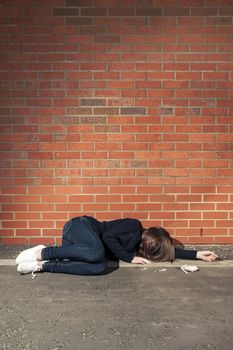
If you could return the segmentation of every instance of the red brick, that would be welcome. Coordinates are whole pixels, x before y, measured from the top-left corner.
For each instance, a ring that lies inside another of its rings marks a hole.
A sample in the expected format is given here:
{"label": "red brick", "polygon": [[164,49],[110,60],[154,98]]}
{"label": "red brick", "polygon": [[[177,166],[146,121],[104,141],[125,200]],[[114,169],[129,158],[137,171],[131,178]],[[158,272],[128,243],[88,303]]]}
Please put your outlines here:
{"label": "red brick", "polygon": [[157,90],[149,90],[148,95],[149,98],[156,98],[173,97],[174,95],[174,91],[170,89],[159,89]]}
{"label": "red brick", "polygon": [[208,79],[212,80],[210,79],[219,80],[217,79],[222,80],[228,80],[229,76],[229,73],[227,72],[203,72],[203,79],[207,79],[208,81]]}
{"label": "red brick", "polygon": [[163,172],[163,176],[173,176],[177,177],[188,176],[189,174],[189,170],[187,169],[164,169]]}
{"label": "red brick", "polygon": [[232,227],[233,221],[233,220],[225,219],[227,220],[216,220],[216,225],[217,229],[219,227]]}
{"label": "red brick", "polygon": [[[26,0],[13,2],[9,0],[7,11],[12,18],[4,18],[1,23],[2,34],[0,59],[1,77],[1,154],[2,194],[1,199],[3,222],[11,222],[13,217],[18,222],[27,222],[27,228],[4,229],[4,237],[16,242],[35,243],[41,241],[41,237],[50,244],[59,243],[62,224],[71,216],[85,213],[105,219],[128,216],[140,218],[146,224],[167,226],[175,235],[186,243],[231,243],[233,231],[227,220],[231,211],[232,157],[230,150],[232,139],[232,89],[230,66],[232,55],[229,50],[231,41],[230,1],[226,0],[212,2],[208,0],[180,0],[173,9],[169,1],[157,1],[152,12],[144,1],[135,7],[128,0],[118,9],[115,0],[101,1],[67,0],[65,9],[62,1],[51,2],[49,7],[43,6],[36,0],[29,6]],[[43,218],[45,227],[41,229],[38,222]],[[199,226],[200,219],[204,219],[202,233]],[[80,17],[68,18],[76,11]],[[160,12],[170,16],[157,16]],[[8,36],[10,45],[5,41]],[[50,221],[52,227],[46,227]]]}
{"label": "red brick", "polygon": [[[204,152],[203,151],[202,157],[203,161],[205,159],[212,159],[210,158],[216,159],[216,157],[215,153],[210,151],[211,152],[206,152],[208,151]],[[191,151],[190,150],[189,156],[190,154],[190,158],[196,159],[200,159],[200,154],[199,152]],[[208,170],[207,167],[206,170]]]}
{"label": "red brick", "polygon": [[119,211],[119,212],[123,211],[127,211],[132,212],[130,211],[135,211],[135,204],[111,204],[109,205],[110,211]]}
{"label": "red brick", "polygon": [[203,162],[203,166],[206,168],[213,168],[211,167],[216,168],[228,168],[228,162],[227,160],[223,160],[217,159],[219,160],[206,160]]}
{"label": "red brick", "polygon": [[184,36],[180,35],[178,38],[178,42],[181,43],[193,43],[204,44],[205,42],[205,37],[202,35],[194,35],[194,33],[191,35],[182,35]]}
{"label": "red brick", "polygon": [[149,70],[148,75],[148,79],[153,80],[164,80],[168,79],[173,80],[174,78],[174,72],[165,72],[161,71],[155,72],[152,71],[151,73]]}
{"label": "red brick", "polygon": [[201,161],[199,160],[188,160],[182,161],[184,160],[177,160],[176,163],[176,167],[179,168],[200,168],[201,166]]}
{"label": "red brick", "polygon": [[164,151],[163,154],[163,158],[174,159],[183,159],[188,158],[188,152],[184,151]]}
{"label": "red brick", "polygon": [[20,221],[12,220],[14,221],[10,220],[12,221],[4,221],[2,222],[2,226],[3,230],[5,228],[16,228],[14,227],[21,228],[27,228],[27,221]]}
{"label": "red brick", "polygon": [[171,221],[163,220],[164,226],[170,230],[170,229],[176,227],[174,228],[178,227],[177,228],[187,227],[188,221],[186,220],[175,220]]}
{"label": "red brick", "polygon": [[142,134],[136,135],[136,141],[143,141],[141,142],[145,141],[149,141],[153,142],[160,141],[162,140],[162,136],[159,134],[151,134],[153,133],[149,134],[148,133],[146,134]]}
{"label": "red brick", "polygon": [[129,99],[133,98],[137,98],[137,102],[139,98],[146,98],[147,96],[147,91],[145,90],[136,90],[132,89],[130,90],[122,90],[121,93],[121,97]]}
{"label": "red brick", "polygon": [[203,245],[210,244],[214,244],[215,240],[214,237],[190,237],[189,236],[187,244],[188,243],[189,244],[205,244]]}
{"label": "red brick", "polygon": [[168,141],[174,141],[181,142],[188,141],[189,139],[189,135],[185,134],[168,134],[163,136],[163,141],[167,142]]}
{"label": "red brick", "polygon": [[82,152],[81,154],[81,158],[84,159],[94,159],[92,158],[99,159],[103,159],[101,158],[106,159],[107,157],[107,152]]}
{"label": "red brick", "polygon": [[109,81],[107,84],[107,88],[112,89],[129,89],[134,87],[134,82],[132,81]]}
{"label": "red brick", "polygon": [[176,72],[176,78],[179,80],[201,80],[201,72]]}
{"label": "red brick", "polygon": [[221,187],[217,187],[217,193],[232,193],[232,187],[230,186],[219,186]]}
{"label": "red brick", "polygon": [[[26,238],[18,238],[14,237],[5,238],[3,234],[3,237],[1,239],[1,243],[4,245],[24,245],[28,244],[28,239]],[[4,230],[3,233],[4,235]],[[13,234],[11,235],[13,236]]]}
{"label": "red brick", "polygon": [[230,238],[229,236],[227,237],[214,237],[214,240],[215,244],[232,244],[233,240],[231,236]]}
{"label": "red brick", "polygon": [[214,134],[205,134],[205,136],[204,138],[202,134],[194,134],[190,135],[190,141],[193,142],[199,142],[197,141],[201,142],[205,141],[206,142],[215,142],[216,140],[216,135]]}
{"label": "red brick", "polygon": [[[37,238],[35,237],[29,238],[29,243],[30,245],[34,245],[43,244],[48,246],[50,245],[54,245],[55,243],[54,237],[42,237],[41,236]],[[50,230],[50,236],[52,232],[54,235],[54,230]],[[46,232],[49,230],[44,230]],[[41,231],[43,232],[43,230]],[[46,234],[44,235],[46,236]],[[58,235],[58,232],[57,233]],[[61,245],[61,242],[60,243]]]}

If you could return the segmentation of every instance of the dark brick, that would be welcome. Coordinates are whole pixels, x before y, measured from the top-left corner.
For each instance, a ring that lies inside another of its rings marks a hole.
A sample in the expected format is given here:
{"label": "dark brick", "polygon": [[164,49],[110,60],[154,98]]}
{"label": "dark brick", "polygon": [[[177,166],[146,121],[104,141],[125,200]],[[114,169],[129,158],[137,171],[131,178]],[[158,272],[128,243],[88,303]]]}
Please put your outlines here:
{"label": "dark brick", "polygon": [[191,15],[194,16],[213,16],[217,15],[217,10],[218,12],[217,8],[192,8],[191,11]]}
{"label": "dark brick", "polygon": [[81,99],[81,106],[105,106],[106,104],[106,100],[102,99]]}
{"label": "dark brick", "polygon": [[67,108],[67,115],[81,115],[79,116],[87,115],[91,115],[92,113],[92,109],[90,108]]}
{"label": "dark brick", "polygon": [[87,7],[92,6],[92,0],[66,0],[65,3],[66,6],[73,6],[82,7],[80,6],[84,7]]}
{"label": "dark brick", "polygon": [[160,113],[161,111],[161,115],[173,115],[173,107],[164,107],[162,109],[161,107]]}
{"label": "dark brick", "polygon": [[131,163],[131,167],[136,168],[147,168],[147,161],[135,160],[134,159]]}
{"label": "dark brick", "polygon": [[175,8],[165,8],[164,11],[164,16],[190,16],[190,9],[188,8],[177,8],[173,7]]}
{"label": "dark brick", "polygon": [[189,115],[201,115],[201,109],[199,108],[190,108],[189,113]]}
{"label": "dark brick", "polygon": [[124,115],[146,115],[146,108],[130,107],[124,107],[123,108],[122,107],[120,111],[121,113],[119,114]]}
{"label": "dark brick", "polygon": [[56,8],[54,9],[53,10],[53,15],[56,16],[79,16],[79,9],[75,8]]}
{"label": "dark brick", "polygon": [[232,16],[233,16],[233,9],[232,7],[230,8],[219,8],[219,15]]}
{"label": "dark brick", "polygon": [[94,39],[95,43],[120,43],[120,36],[118,35],[96,35]]}
{"label": "dark brick", "polygon": [[118,108],[113,108],[108,107],[104,108],[94,108],[93,113],[95,115],[116,115],[120,114],[117,112],[119,112]]}
{"label": "dark brick", "polygon": [[162,16],[162,8],[137,8],[136,11],[136,16]]}
{"label": "dark brick", "polygon": [[83,117],[80,117],[81,121],[80,119],[80,124],[94,124],[92,125],[99,124],[107,124],[107,118],[102,116],[100,117],[87,116]]}
{"label": "dark brick", "polygon": [[107,8],[82,8],[81,11],[81,15],[84,16],[106,16],[107,14]]}
{"label": "dark brick", "polygon": [[56,116],[54,117],[53,118],[53,123],[62,125],[73,124],[79,124],[80,122],[80,117],[78,116]]}
{"label": "dark brick", "polygon": [[133,8],[109,8],[108,11],[108,15],[111,16],[134,16],[135,14],[135,9]]}
{"label": "dark brick", "polygon": [[120,133],[120,126],[118,125],[96,125],[94,129],[94,132],[111,133],[115,132]]}

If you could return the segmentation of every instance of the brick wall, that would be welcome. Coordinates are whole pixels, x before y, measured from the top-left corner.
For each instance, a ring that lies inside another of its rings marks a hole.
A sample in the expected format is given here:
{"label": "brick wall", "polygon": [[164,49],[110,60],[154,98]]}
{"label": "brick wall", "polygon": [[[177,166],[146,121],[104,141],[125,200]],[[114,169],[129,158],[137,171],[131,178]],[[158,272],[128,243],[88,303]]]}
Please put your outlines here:
{"label": "brick wall", "polygon": [[232,120],[233,105],[232,92],[232,13],[232,0],[0,0],[0,89],[1,137],[1,243],[59,243],[60,232],[64,222],[73,216],[85,214],[95,216],[102,221],[122,217],[135,217],[141,219],[144,225],[162,225],[184,243],[233,243],[232,164],[233,127]]}

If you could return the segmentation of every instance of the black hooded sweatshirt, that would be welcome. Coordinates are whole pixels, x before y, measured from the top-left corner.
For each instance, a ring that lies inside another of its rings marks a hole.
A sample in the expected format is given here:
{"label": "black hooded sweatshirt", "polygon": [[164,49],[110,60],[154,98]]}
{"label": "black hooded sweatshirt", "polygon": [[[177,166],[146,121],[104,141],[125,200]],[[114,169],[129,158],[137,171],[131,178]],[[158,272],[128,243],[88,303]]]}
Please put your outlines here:
{"label": "black hooded sweatshirt", "polygon": [[[130,263],[133,259],[137,251],[144,229],[140,221],[136,219],[127,218],[123,219],[119,219],[108,221],[99,221],[92,217],[88,216],[84,216],[85,218],[91,225],[102,241],[104,245],[106,254],[106,258],[111,259],[118,260],[122,260]],[[175,258],[190,259],[195,260],[197,252],[196,250],[187,250],[180,248],[175,248]]]}

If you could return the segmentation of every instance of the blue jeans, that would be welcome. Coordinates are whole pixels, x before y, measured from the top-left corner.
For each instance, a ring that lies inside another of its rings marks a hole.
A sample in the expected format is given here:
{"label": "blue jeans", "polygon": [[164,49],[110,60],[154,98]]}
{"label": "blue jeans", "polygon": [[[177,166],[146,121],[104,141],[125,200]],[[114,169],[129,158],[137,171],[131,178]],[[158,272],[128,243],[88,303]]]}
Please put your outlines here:
{"label": "blue jeans", "polygon": [[50,246],[43,249],[41,254],[43,260],[50,260],[43,264],[43,271],[57,273],[63,273],[81,275],[96,275],[104,273],[107,267],[107,263],[105,257],[105,250],[102,242],[98,234],[85,217],[76,217],[67,222],[63,227],[62,238],[62,246]]}

